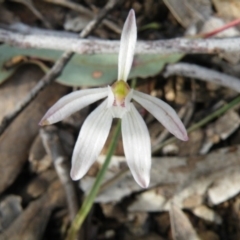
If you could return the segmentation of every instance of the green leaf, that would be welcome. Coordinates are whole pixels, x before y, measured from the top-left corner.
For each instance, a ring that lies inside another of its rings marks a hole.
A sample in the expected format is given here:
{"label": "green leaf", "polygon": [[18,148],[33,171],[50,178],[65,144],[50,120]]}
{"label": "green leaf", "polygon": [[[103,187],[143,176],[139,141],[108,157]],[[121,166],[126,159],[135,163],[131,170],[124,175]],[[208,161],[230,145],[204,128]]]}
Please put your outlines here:
{"label": "green leaf", "polygon": [[157,22],[154,22],[147,24],[143,26],[139,29],[139,31],[150,30],[148,29],[153,30],[157,30],[161,28],[161,24]]}
{"label": "green leaf", "polygon": [[[64,69],[62,75],[58,78],[58,82],[70,86],[100,86],[109,84],[116,80],[117,76],[117,54],[107,54],[83,55],[75,54],[71,60]],[[167,63],[174,63],[178,61],[182,58],[182,54],[164,55],[148,54],[150,55],[136,55],[134,59],[133,66],[130,74],[130,78],[139,77],[145,78],[151,76],[153,76],[159,73]],[[15,68],[7,71],[3,67],[5,62],[10,60],[16,56],[26,56],[46,60],[56,61],[60,57],[63,52],[61,51],[41,49],[22,49],[3,44],[5,45],[0,45],[0,65],[1,69],[0,74],[0,84],[14,72]]]}

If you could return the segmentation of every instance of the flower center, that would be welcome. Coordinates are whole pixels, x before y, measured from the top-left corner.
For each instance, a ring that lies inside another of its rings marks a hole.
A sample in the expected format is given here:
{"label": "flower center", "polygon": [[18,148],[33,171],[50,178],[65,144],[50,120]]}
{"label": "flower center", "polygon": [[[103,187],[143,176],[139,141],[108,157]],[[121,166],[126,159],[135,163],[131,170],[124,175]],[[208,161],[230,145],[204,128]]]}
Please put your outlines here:
{"label": "flower center", "polygon": [[130,90],[130,88],[128,84],[124,81],[122,80],[118,80],[120,81],[117,81],[111,86],[113,94],[114,94],[114,106],[120,106],[125,107],[125,99],[128,94]]}

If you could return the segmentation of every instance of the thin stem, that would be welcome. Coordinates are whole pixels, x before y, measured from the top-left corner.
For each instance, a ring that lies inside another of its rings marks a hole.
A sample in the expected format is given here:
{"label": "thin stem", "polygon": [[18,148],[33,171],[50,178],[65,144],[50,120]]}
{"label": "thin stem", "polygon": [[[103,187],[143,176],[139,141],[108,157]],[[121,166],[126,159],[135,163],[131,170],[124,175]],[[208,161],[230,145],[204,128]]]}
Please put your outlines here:
{"label": "thin stem", "polygon": [[199,37],[204,38],[208,38],[213,36],[221,32],[223,32],[223,31],[236,26],[239,24],[240,24],[240,18],[239,18],[235,20],[234,20],[229,23],[225,24],[225,25],[210,32],[204,33],[199,35]]}
{"label": "thin stem", "polygon": [[100,188],[101,184],[106,172],[110,162],[111,158],[114,153],[120,133],[121,127],[121,120],[119,120],[112,140],[108,149],[108,150],[105,161],[102,167],[98,173],[95,181],[88,195],[84,200],[84,201],[73,222],[72,223],[68,233],[67,240],[75,240],[78,232],[82,225],[89,212],[90,211],[96,197]]}
{"label": "thin stem", "polygon": [[[234,100],[227,104],[222,107],[206,117],[200,121],[196,123],[189,128],[187,130],[188,134],[189,133],[201,127],[215,118],[224,113],[235,106],[240,103],[240,96],[239,96],[234,99]],[[156,147],[152,152],[152,153],[156,153],[157,152],[164,146],[171,143],[175,142],[177,139],[174,137],[173,137],[165,141]]]}

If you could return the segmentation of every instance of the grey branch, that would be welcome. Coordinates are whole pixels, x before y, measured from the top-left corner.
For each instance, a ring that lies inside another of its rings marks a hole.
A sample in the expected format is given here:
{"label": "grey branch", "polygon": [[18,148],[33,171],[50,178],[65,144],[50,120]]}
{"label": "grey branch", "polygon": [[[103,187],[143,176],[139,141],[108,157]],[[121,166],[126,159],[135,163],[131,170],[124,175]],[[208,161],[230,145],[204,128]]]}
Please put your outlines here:
{"label": "grey branch", "polygon": [[70,162],[63,150],[58,134],[58,130],[57,127],[53,126],[48,126],[46,127],[41,129],[40,133],[42,140],[44,146],[46,151],[51,158],[56,171],[61,182],[64,188],[66,195],[67,203],[69,211],[70,219],[73,220],[77,213],[78,209],[78,201],[76,191],[73,183],[69,176],[70,168],[69,164]]}
{"label": "grey branch", "polygon": [[[69,37],[53,36],[47,34],[41,35],[40,33],[36,35],[31,34],[27,35],[13,32],[8,30],[0,29],[0,42],[3,42],[24,48],[54,49],[56,50],[69,51],[81,54],[87,54],[118,53],[119,49],[119,41],[82,39],[78,39]],[[179,38],[168,40],[144,41],[138,41],[137,44],[135,54],[162,54],[185,53],[203,53],[208,54],[233,52],[240,51],[240,37],[236,38],[214,39],[193,39]],[[80,37],[86,36],[83,31]]]}
{"label": "grey branch", "polygon": [[[53,66],[49,71],[39,82],[31,91],[22,102],[19,103],[19,104],[14,111],[5,117],[4,118],[0,126],[0,135],[1,135],[13,119],[37,96],[39,92],[52,82],[59,76],[60,76],[65,66],[75,53],[70,50],[67,50],[67,51],[63,53],[61,57],[57,60]],[[106,5],[93,20],[89,22],[89,23],[83,30],[80,35],[80,38],[84,38],[90,34],[97,26],[105,16],[116,4],[120,2],[121,1],[113,0],[109,0],[109,1]]]}
{"label": "grey branch", "polygon": [[187,77],[198,79],[205,81],[211,82],[222,86],[230,88],[238,92],[240,92],[240,79],[223,73],[218,72],[214,70],[211,70],[207,68],[198,66],[199,65],[184,63],[178,63],[176,64],[168,65],[164,73],[164,76],[167,77],[174,75],[178,75],[182,76]]}

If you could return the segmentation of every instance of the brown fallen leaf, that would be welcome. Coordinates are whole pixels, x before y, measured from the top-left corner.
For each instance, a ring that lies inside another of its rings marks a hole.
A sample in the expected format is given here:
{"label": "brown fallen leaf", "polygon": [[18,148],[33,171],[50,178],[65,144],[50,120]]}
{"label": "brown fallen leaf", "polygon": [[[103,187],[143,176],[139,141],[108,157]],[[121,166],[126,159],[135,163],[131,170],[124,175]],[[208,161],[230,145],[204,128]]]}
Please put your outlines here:
{"label": "brown fallen leaf", "polygon": [[151,233],[149,234],[148,234],[144,236],[138,237],[140,236],[131,236],[133,235],[127,236],[123,239],[125,240],[166,240],[164,239],[160,236],[155,233]]}
{"label": "brown fallen leaf", "polygon": [[193,209],[193,214],[194,212],[195,216],[199,216],[198,217],[210,222],[214,222],[216,224],[222,224],[222,220],[221,216],[212,209],[211,209],[204,205],[201,205]]}
{"label": "brown fallen leaf", "polygon": [[230,0],[232,1],[226,0],[214,0],[212,1],[217,11],[218,15],[224,18],[230,19],[239,18],[240,16],[240,4],[239,0]]}
{"label": "brown fallen leaf", "polygon": [[10,0],[12,1],[23,4],[24,5],[40,20],[42,21],[46,28],[51,28],[51,25],[50,24],[41,13],[42,12],[37,11],[39,10],[37,9],[32,1],[33,0]]}
{"label": "brown fallen leaf", "polygon": [[38,175],[34,178],[22,189],[20,193],[23,198],[25,202],[29,202],[30,200],[38,198],[44,194],[47,190],[50,184],[56,180],[57,179],[57,175],[54,169],[50,169],[50,170],[45,171]]}
{"label": "brown fallen leaf", "polygon": [[[207,231],[200,232],[199,235],[199,236],[201,240],[220,240],[220,239],[216,233],[212,231],[207,230]],[[240,238],[236,238],[234,239],[238,239]]]}
{"label": "brown fallen leaf", "polygon": [[[171,200],[183,208],[192,209],[203,204],[207,198],[213,204],[217,204],[230,198],[239,193],[240,189],[239,186],[240,160],[239,162],[240,146],[235,146],[237,147],[224,148],[201,157],[194,157],[186,158],[186,165],[182,163],[183,158],[165,158],[164,164],[159,158],[156,164],[153,161],[153,169],[151,175],[154,182],[158,175],[158,187],[153,188],[138,194],[136,200],[128,206],[128,211],[160,211],[169,209]],[[108,192],[114,192],[115,188],[108,188]],[[129,181],[127,186],[130,186]],[[232,182],[231,187],[229,187],[231,182]]]}
{"label": "brown fallen leaf", "polygon": [[14,110],[16,105],[27,95],[31,88],[36,84],[38,80],[38,76],[42,76],[38,68],[34,66],[31,66],[27,65],[29,66],[24,66],[20,69],[18,69],[14,75],[1,85],[0,90],[0,121],[2,121],[3,117],[8,114]]}
{"label": "brown fallen leaf", "polygon": [[232,207],[230,215],[231,214],[232,214],[234,218],[234,221],[230,224],[232,224],[232,228],[235,233],[235,238],[233,239],[240,239],[240,210],[239,212],[240,206],[240,197],[238,196],[237,196],[234,202]]}
{"label": "brown fallen leaf", "polygon": [[200,239],[197,235],[197,234],[192,225],[187,217],[179,207],[173,203],[171,205],[169,215],[170,213],[170,218],[172,234],[174,240],[200,240]]}
{"label": "brown fallen leaf", "polygon": [[9,10],[8,10],[6,6],[2,4],[4,1],[5,0],[0,0],[1,7],[0,8],[0,22],[2,23],[9,24],[9,25],[17,21],[19,21],[17,17]]}
{"label": "brown fallen leaf", "polygon": [[198,129],[190,133],[189,134],[189,141],[185,142],[185,145],[184,143],[179,141],[178,143],[179,149],[178,156],[194,156],[198,154],[199,154],[200,147],[201,148],[204,137],[204,133],[203,129]]}
{"label": "brown fallen leaf", "polygon": [[[215,199],[222,199],[222,196],[230,197],[235,195],[240,191],[235,180],[236,184],[232,184],[232,188],[229,188],[229,179],[233,179],[232,176],[237,176],[240,172],[240,146],[238,145],[233,147],[223,148],[204,156],[186,157],[170,157],[152,158],[152,166],[150,176],[151,176],[150,189],[139,193],[135,195],[135,200],[128,205],[128,211],[148,211],[156,212],[168,210],[172,199],[181,207],[191,209],[204,204],[206,198],[210,199],[210,194],[209,190],[220,180],[222,188],[226,187],[230,189],[230,194],[216,194]],[[102,203],[118,202],[124,197],[128,196],[134,192],[137,192],[142,190],[135,182],[130,172],[125,170],[123,175],[122,171],[122,167],[125,163],[125,157],[120,157],[114,156],[111,162],[103,183],[107,187],[99,193],[95,201]],[[91,187],[95,179],[95,175],[87,175],[81,180],[80,185],[83,191],[87,193]],[[104,156],[100,156],[97,162],[101,167],[104,160]]]}
{"label": "brown fallen leaf", "polygon": [[185,27],[188,27],[194,23],[195,23],[200,20],[202,21],[211,15],[212,10],[211,9],[211,4],[209,0],[164,0],[164,2],[172,13],[179,23]]}
{"label": "brown fallen leaf", "polygon": [[[8,186],[12,184],[20,172],[24,164],[27,160],[30,147],[39,130],[38,122],[50,106],[51,106],[62,96],[67,92],[67,88],[58,84],[53,83],[40,93],[36,99],[17,117],[0,137],[0,172],[1,176],[0,189],[0,193],[5,190]],[[18,82],[21,77],[29,79],[40,79],[43,74],[40,70],[35,68],[34,73],[32,72],[31,67],[29,70],[25,69],[26,73],[19,76],[14,75],[13,79],[12,88],[9,88],[8,95],[14,94],[14,90],[16,87],[14,83]],[[30,76],[27,76],[29,72]]]}
{"label": "brown fallen leaf", "polygon": [[210,204],[216,205],[221,203],[233,197],[240,192],[240,188],[239,183],[240,179],[240,175],[238,171],[232,171],[227,178],[225,177],[217,179],[208,190],[208,200]]}
{"label": "brown fallen leaf", "polygon": [[[52,166],[52,161],[49,155],[47,154],[42,142],[42,140],[39,135],[37,135],[30,149],[29,156],[30,169],[35,173],[40,173]],[[62,130],[60,128],[59,133],[59,137],[62,144],[63,149],[67,156],[71,156],[75,143],[75,139],[73,135],[70,131]]]}
{"label": "brown fallen leaf", "polygon": [[36,173],[40,173],[44,171],[49,168],[52,164],[52,162],[50,156],[48,155],[47,154],[42,143],[42,141],[39,134],[34,140],[32,145],[30,149],[29,157],[30,169],[31,171]]}
{"label": "brown fallen leaf", "polygon": [[0,201],[0,232],[4,231],[21,213],[22,211],[21,201],[21,197],[19,196],[13,195],[9,195]]}
{"label": "brown fallen leaf", "polygon": [[23,212],[13,223],[7,230],[0,235],[0,240],[17,240],[21,239],[32,240],[41,240],[43,235],[50,216],[53,210],[59,207],[63,207],[65,204],[65,194],[62,187],[60,182],[57,180],[50,185],[46,194],[36,200],[31,202]]}
{"label": "brown fallen leaf", "polygon": [[124,224],[128,230],[133,236],[137,236],[140,237],[146,235],[149,231],[149,218],[148,220],[149,215],[147,212],[143,212],[143,211],[141,212],[129,213],[128,215],[128,219],[131,220],[124,223],[126,224]]}
{"label": "brown fallen leaf", "polygon": [[216,144],[220,142],[220,140],[225,140],[238,129],[240,122],[240,118],[238,114],[233,110],[231,110],[226,113],[213,123],[208,126],[206,132],[206,138],[200,151],[200,154],[206,154],[214,144]]}

